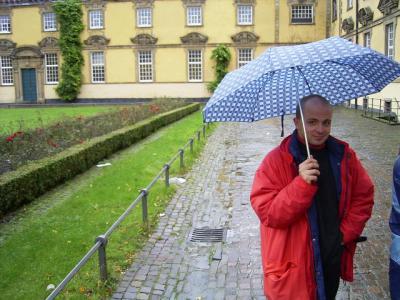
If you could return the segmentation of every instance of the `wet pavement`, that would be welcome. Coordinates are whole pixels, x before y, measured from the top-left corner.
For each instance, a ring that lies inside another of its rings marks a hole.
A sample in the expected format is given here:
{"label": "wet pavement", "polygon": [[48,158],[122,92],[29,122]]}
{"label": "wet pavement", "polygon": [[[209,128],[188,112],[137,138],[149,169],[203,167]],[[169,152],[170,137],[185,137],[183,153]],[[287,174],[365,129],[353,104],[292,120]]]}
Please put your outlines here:
{"label": "wet pavement", "polygon": [[[280,119],[270,119],[254,123],[231,123],[221,124],[209,139],[202,155],[194,166],[191,172],[186,175],[187,182],[180,187],[161,218],[157,228],[124,276],[111,299],[265,299],[263,293],[259,235],[259,222],[249,203],[249,195],[254,173],[265,154],[280,143]],[[333,135],[345,140],[354,148],[376,184],[376,195],[373,215],[363,234],[368,236],[368,241],[358,247],[355,260],[355,280],[352,284],[341,285],[336,299],[389,299],[387,270],[390,235],[387,222],[390,211],[392,165],[400,143],[400,126],[391,126],[361,117],[361,112],[342,108],[336,108],[333,129]],[[224,241],[215,243],[191,241],[191,233],[194,228],[226,229]],[[288,135],[293,129],[291,117],[287,117],[285,131]]]}

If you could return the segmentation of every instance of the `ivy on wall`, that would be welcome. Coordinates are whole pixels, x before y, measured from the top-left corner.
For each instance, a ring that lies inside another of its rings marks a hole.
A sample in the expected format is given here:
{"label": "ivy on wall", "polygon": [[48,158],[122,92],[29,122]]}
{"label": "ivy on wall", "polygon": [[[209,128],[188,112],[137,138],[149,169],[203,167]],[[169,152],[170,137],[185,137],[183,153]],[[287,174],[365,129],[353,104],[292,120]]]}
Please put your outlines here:
{"label": "ivy on wall", "polygon": [[59,44],[63,60],[61,68],[61,79],[56,89],[56,91],[60,98],[66,101],[70,101],[76,99],[82,84],[82,75],[81,70],[84,63],[82,52],[82,44],[80,39],[80,35],[84,28],[82,20],[82,4],[80,0],[60,0],[54,3],[54,10],[56,14],[60,29],[60,35]]}
{"label": "ivy on wall", "polygon": [[215,60],[216,65],[215,66],[215,75],[216,79],[208,84],[207,87],[210,92],[214,92],[214,91],[227,73],[228,73],[228,66],[230,62],[231,58],[231,54],[230,51],[227,46],[221,44],[216,47],[212,52],[212,54],[211,59]]}

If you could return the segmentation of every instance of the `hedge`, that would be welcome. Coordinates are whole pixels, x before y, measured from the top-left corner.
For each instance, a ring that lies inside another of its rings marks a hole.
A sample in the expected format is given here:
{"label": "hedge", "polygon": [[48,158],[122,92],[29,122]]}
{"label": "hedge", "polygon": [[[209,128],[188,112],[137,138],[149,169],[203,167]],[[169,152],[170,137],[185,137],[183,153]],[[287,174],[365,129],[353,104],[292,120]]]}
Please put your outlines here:
{"label": "hedge", "polygon": [[116,152],[133,144],[148,136],[159,128],[174,122],[200,109],[200,104],[196,103],[155,116],[128,127],[123,128],[102,136],[93,139],[84,144],[77,145],[70,148],[51,157],[32,162],[14,171],[6,173],[0,176],[0,218],[7,213],[14,211],[24,205],[31,202],[44,193],[90,168],[101,160]]}

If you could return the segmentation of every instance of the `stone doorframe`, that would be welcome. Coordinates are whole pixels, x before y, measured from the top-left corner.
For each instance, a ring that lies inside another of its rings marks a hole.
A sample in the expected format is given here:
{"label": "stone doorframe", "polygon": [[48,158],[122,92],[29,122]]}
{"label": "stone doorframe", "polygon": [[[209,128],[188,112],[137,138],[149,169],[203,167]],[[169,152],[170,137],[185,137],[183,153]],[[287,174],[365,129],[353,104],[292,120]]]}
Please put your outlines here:
{"label": "stone doorframe", "polygon": [[21,69],[32,68],[36,70],[37,103],[44,103],[44,67],[43,58],[44,56],[40,50],[40,48],[36,46],[22,46],[15,48],[11,55],[13,61],[14,79],[15,92],[16,102],[23,102],[22,74]]}

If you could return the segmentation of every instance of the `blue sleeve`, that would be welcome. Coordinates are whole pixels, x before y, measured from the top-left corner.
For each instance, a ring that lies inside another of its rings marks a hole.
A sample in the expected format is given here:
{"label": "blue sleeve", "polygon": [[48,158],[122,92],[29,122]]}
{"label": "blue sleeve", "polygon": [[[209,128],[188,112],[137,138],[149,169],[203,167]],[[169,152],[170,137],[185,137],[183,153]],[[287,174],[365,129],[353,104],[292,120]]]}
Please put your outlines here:
{"label": "blue sleeve", "polygon": [[389,224],[392,234],[394,234],[398,236],[400,236],[400,206],[399,202],[400,198],[400,155],[395,162],[393,170],[393,176],[392,199],[392,208],[390,217]]}
{"label": "blue sleeve", "polygon": [[394,164],[393,175],[392,202],[392,208],[390,217],[389,224],[392,234],[392,242],[390,250],[389,278],[391,298],[396,300],[400,300],[400,288],[399,284],[400,280],[400,206],[399,202],[400,198],[400,155]]}

